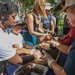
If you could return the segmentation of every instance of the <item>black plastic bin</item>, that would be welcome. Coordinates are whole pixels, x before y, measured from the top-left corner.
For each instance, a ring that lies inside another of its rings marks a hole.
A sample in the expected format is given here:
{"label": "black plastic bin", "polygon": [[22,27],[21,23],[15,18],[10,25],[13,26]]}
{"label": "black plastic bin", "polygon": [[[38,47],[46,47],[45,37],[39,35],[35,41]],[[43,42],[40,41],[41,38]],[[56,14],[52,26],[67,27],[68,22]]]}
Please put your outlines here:
{"label": "black plastic bin", "polygon": [[[31,67],[32,66],[33,68],[35,68],[35,69],[33,69],[33,70],[35,70],[35,71],[32,71],[32,69],[31,69],[31,74],[26,74],[26,75],[46,75],[47,72],[49,68],[47,66],[39,65],[40,64],[30,63],[19,67],[13,74],[13,75],[25,75],[26,72],[28,71],[26,69],[27,69],[27,67],[29,67],[30,66]],[[37,71],[36,73],[35,71]],[[36,69],[37,68],[37,69]],[[42,72],[41,71],[42,71]]]}

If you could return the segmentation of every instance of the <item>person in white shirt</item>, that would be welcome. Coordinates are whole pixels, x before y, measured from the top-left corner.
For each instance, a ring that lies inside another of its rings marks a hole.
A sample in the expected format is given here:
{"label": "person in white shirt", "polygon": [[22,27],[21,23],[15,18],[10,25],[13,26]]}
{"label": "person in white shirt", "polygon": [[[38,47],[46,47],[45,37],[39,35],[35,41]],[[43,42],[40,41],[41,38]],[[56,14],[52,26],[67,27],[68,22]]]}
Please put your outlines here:
{"label": "person in white shirt", "polygon": [[[32,51],[31,49],[27,49],[25,48],[25,42],[22,36],[21,33],[20,33],[23,28],[23,27],[25,23],[21,19],[17,20],[12,28],[11,28],[11,32],[9,34],[10,41],[14,48],[19,49],[20,50],[20,53],[18,53],[20,56],[26,56],[27,55],[30,54],[30,51]],[[14,71],[20,66],[15,66],[10,64],[6,69],[6,71],[7,71],[8,75],[10,75],[13,74]],[[12,71],[10,71],[11,68],[13,69]],[[14,71],[13,70],[14,70]]]}
{"label": "person in white shirt", "polygon": [[17,54],[21,52],[20,51],[19,49],[15,49],[12,45],[10,41],[9,35],[7,34],[6,29],[9,28],[13,27],[13,26],[15,22],[15,16],[17,15],[18,9],[16,5],[10,0],[8,0],[4,2],[2,1],[0,1],[0,61],[6,61],[12,64],[17,65],[23,65],[28,63],[38,58],[38,57],[40,53],[37,52],[39,52],[38,50],[35,54],[35,51],[34,54],[23,57],[22,57]]}
{"label": "person in white shirt", "polygon": [[[10,34],[9,32],[9,36],[11,40],[11,42],[14,48],[20,49],[24,50],[25,46],[25,42],[20,32],[22,31],[20,30],[22,30],[25,23],[20,19],[21,20],[18,20],[16,21],[14,26],[12,27],[11,32]],[[33,48],[29,46],[31,49]]]}

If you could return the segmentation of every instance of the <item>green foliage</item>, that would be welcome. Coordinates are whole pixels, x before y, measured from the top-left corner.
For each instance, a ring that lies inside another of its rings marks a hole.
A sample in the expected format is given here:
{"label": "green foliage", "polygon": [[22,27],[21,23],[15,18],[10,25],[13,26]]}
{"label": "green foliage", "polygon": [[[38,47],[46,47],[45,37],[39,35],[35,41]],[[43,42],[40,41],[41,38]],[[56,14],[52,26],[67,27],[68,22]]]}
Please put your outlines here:
{"label": "green foliage", "polygon": [[46,0],[46,2],[48,2],[52,4],[55,4],[56,6],[57,2],[56,4],[55,0]]}
{"label": "green foliage", "polygon": [[19,4],[22,4],[22,8],[21,12],[25,11],[23,12],[25,12],[25,15],[32,6],[34,2],[34,0],[15,0],[13,1],[18,3],[19,1]]}
{"label": "green foliage", "polygon": [[27,5],[32,5],[34,1],[35,0],[17,0],[19,1],[24,5],[29,6]]}
{"label": "green foliage", "polygon": [[[22,3],[23,7],[22,5],[23,11],[28,12],[28,9],[29,11],[32,7],[35,0],[13,0],[18,2],[21,3]],[[52,4],[56,5],[56,4],[55,0],[46,0],[46,2],[48,2]]]}

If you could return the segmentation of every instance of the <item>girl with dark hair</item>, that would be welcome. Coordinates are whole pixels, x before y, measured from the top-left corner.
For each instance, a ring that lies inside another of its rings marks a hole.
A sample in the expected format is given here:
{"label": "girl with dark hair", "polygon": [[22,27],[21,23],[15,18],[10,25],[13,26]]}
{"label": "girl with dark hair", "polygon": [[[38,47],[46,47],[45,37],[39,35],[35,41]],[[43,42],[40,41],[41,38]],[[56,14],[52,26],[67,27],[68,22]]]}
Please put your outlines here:
{"label": "girl with dark hair", "polygon": [[20,53],[20,50],[15,50],[17,49],[13,48],[12,44],[10,43],[10,39],[6,31],[7,27],[8,28],[14,27],[13,26],[15,22],[15,16],[17,15],[18,9],[18,8],[12,1],[8,0],[4,2],[0,1],[0,41],[3,41],[1,42],[0,43],[0,61],[5,61],[5,60],[10,63],[16,65],[23,65],[32,61],[37,58],[38,58],[39,55],[37,53],[39,52],[36,52],[36,55],[35,53],[32,55],[30,55],[22,57],[17,54]]}

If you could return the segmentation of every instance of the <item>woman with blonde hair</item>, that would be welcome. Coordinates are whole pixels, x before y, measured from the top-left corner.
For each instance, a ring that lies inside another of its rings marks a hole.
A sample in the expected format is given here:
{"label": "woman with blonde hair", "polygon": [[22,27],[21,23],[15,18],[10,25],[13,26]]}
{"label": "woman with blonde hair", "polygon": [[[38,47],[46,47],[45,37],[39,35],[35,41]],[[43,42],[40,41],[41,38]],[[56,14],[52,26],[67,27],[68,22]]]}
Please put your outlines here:
{"label": "woman with blonde hair", "polygon": [[47,16],[45,10],[45,0],[35,0],[33,9],[33,13],[37,15],[39,15],[39,13],[42,17],[47,18]]}
{"label": "woman with blonde hair", "polygon": [[39,26],[40,23],[41,25],[41,16],[47,18],[45,10],[45,0],[35,0],[33,7],[33,8],[32,12],[27,15],[25,19],[25,23],[27,24],[26,29],[25,27],[26,32],[24,32],[23,36],[26,44],[26,48],[29,48],[28,45],[32,47],[34,47],[36,45],[37,41],[37,36],[45,36],[45,34],[43,33],[38,32]]}

